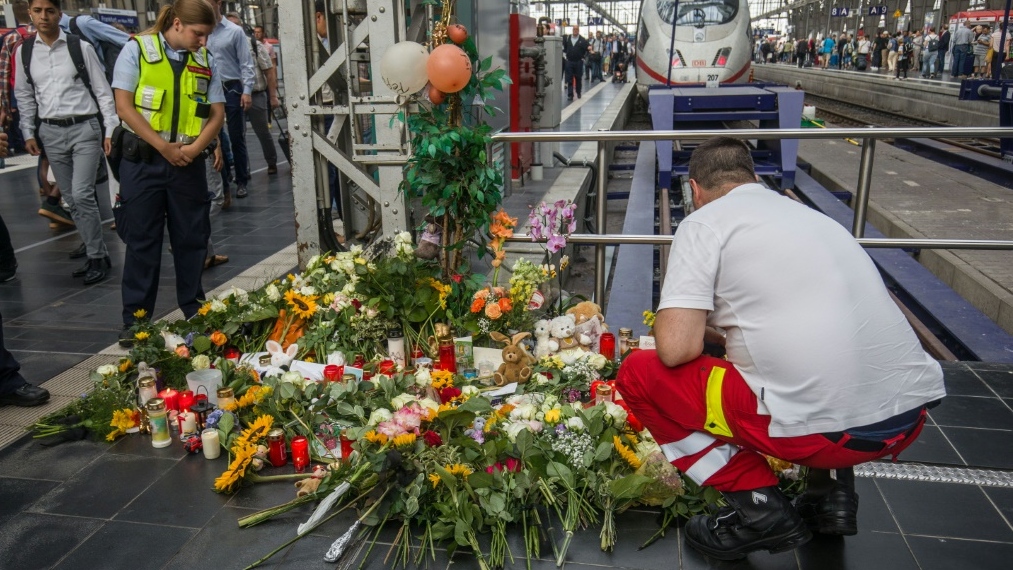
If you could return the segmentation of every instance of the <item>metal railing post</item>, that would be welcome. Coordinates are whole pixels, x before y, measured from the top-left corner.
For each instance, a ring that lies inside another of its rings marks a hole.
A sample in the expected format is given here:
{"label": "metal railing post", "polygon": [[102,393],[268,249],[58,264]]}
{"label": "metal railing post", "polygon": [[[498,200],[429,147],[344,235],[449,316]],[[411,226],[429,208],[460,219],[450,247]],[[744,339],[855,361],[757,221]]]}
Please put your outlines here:
{"label": "metal railing post", "polygon": [[857,238],[862,238],[864,234],[871,181],[876,139],[866,137],[863,142],[858,183],[855,196],[854,215],[852,233]]}
{"label": "metal railing post", "polygon": [[[606,142],[600,139],[597,143],[597,172],[596,233],[601,236],[607,233],[606,217],[607,213],[607,181]],[[597,304],[604,306],[604,301],[606,285],[606,269],[605,265],[606,255],[606,244],[598,242],[595,246],[595,284],[594,299]]]}

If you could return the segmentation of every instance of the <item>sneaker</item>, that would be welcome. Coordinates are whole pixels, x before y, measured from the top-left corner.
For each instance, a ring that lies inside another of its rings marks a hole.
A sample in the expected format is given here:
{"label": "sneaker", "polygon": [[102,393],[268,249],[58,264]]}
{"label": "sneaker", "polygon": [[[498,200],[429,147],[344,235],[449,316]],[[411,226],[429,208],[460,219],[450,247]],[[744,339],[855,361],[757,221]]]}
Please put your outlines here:
{"label": "sneaker", "polygon": [[134,344],[135,341],[134,334],[131,330],[132,325],[125,325],[121,331],[118,336],[118,343],[120,347],[127,348],[131,348]]}
{"label": "sneaker", "polygon": [[6,282],[12,280],[16,275],[18,265],[15,259],[11,264],[7,265],[0,265],[0,282]]}
{"label": "sneaker", "polygon": [[75,224],[70,215],[65,209],[58,205],[49,204],[47,201],[43,200],[38,211],[39,215],[46,217],[55,222],[66,225],[74,226]]}
{"label": "sneaker", "polygon": [[246,186],[242,185],[239,185],[236,193],[236,197],[242,199],[240,198],[245,198],[248,196],[248,192]]}

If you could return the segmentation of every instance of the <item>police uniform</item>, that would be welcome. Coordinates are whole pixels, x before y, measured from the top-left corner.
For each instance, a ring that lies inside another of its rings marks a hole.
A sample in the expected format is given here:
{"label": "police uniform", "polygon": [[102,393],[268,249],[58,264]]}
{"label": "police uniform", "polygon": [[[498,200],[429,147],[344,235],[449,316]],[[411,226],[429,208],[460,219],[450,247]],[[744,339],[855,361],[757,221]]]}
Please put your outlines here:
{"label": "police uniform", "polygon": [[[116,212],[117,232],[126,244],[122,283],[123,319],[126,325],[133,324],[135,311],[142,309],[153,315],[158,290],[164,229],[167,225],[175,269],[177,301],[187,319],[195,314],[204,295],[201,280],[210,235],[209,198],[204,159],[197,157],[186,167],[173,166],[156,150],[136,135],[128,131],[123,138],[123,158],[119,168],[121,188]],[[132,92],[135,109],[164,141],[188,143],[198,138],[210,114],[210,105],[226,101],[210,55],[205,47],[193,52],[173,50],[162,35],[137,35],[124,48],[115,67],[113,88]]]}

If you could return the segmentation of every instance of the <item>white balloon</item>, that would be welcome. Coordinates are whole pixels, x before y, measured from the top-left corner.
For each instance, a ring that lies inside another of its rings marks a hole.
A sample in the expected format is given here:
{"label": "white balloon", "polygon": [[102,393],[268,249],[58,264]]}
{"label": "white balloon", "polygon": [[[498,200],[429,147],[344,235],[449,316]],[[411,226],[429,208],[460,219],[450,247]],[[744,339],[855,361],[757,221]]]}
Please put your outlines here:
{"label": "white balloon", "polygon": [[405,41],[392,45],[383,55],[380,64],[380,71],[382,80],[391,90],[400,95],[415,93],[425,87],[428,82],[426,66],[429,54],[421,44],[409,41]]}

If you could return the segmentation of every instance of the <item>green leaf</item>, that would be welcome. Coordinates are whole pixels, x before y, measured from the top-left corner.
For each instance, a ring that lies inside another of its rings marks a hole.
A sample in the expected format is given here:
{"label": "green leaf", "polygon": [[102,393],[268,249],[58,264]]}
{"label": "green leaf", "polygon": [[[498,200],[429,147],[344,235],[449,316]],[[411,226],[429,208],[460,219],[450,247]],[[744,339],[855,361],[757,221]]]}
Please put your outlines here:
{"label": "green leaf", "polygon": [[612,443],[607,442],[603,442],[598,445],[594,455],[594,462],[604,462],[611,456],[613,447]]}
{"label": "green leaf", "polygon": [[202,353],[207,351],[211,349],[212,344],[210,340],[207,336],[200,335],[195,337],[192,344],[195,351]]}
{"label": "green leaf", "polygon": [[617,500],[631,500],[640,497],[645,486],[653,480],[649,477],[636,474],[632,474],[610,482],[610,489],[612,496]]}
{"label": "green leaf", "polygon": [[468,484],[474,489],[484,489],[492,487],[494,483],[494,478],[492,474],[479,471],[468,476]]}
{"label": "green leaf", "polygon": [[221,417],[218,424],[218,429],[222,432],[226,434],[230,433],[234,427],[234,422],[233,415],[229,413],[224,413]]}
{"label": "green leaf", "polygon": [[470,546],[470,542],[468,538],[468,535],[471,530],[471,526],[464,521],[459,519],[455,522],[454,531],[454,538],[456,543],[461,546]]}

